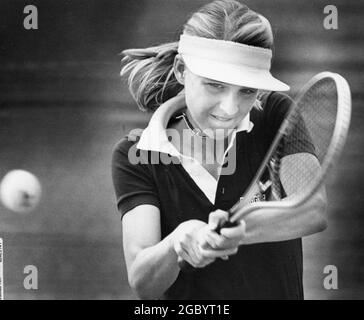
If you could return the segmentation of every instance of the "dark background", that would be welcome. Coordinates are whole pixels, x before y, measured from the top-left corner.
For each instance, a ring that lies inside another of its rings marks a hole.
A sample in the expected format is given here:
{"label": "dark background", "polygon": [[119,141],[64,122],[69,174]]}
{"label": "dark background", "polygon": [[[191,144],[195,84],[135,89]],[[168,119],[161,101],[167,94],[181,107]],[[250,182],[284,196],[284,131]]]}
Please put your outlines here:
{"label": "dark background", "polygon": [[[10,170],[19,168],[31,171],[40,178],[43,188],[43,198],[38,208],[29,215],[14,214],[0,205],[0,237],[4,237],[5,255],[5,299],[128,299],[133,297],[127,283],[121,243],[121,223],[116,208],[110,173],[111,152],[114,144],[133,127],[144,128],[150,115],[138,111],[119,75],[121,50],[132,47],[143,47],[177,40],[188,14],[209,1],[195,0],[84,0],[42,1],[0,0],[0,179]],[[364,299],[364,232],[363,162],[364,150],[362,123],[364,119],[363,100],[364,34],[361,27],[364,16],[364,2],[351,0],[322,1],[284,0],[252,0],[246,2],[250,7],[266,16],[271,22],[276,33],[275,56],[272,72],[292,87],[290,94],[294,96],[298,88],[314,74],[326,70],[338,72],[348,79],[352,89],[353,101],[353,116],[350,134],[344,153],[328,184],[329,204],[329,228],[323,233],[306,238],[304,242],[305,266],[305,292],[307,298],[339,299]],[[39,290],[28,291],[23,288],[23,268],[28,265],[36,265],[39,271]],[[339,290],[325,290],[323,286],[323,268],[327,265],[336,265],[339,273]],[[339,30],[327,30],[323,28],[324,7],[329,4],[336,5],[339,13]],[[24,7],[29,4],[37,6],[39,17],[39,30],[27,30],[23,29]]]}

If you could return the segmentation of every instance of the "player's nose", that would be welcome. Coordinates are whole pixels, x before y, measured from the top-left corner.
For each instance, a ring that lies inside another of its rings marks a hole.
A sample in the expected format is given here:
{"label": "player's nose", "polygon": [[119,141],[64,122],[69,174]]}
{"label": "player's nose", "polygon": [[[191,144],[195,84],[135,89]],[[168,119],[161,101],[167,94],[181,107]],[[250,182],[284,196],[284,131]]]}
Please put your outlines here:
{"label": "player's nose", "polygon": [[228,94],[222,96],[219,104],[220,114],[218,114],[222,117],[230,118],[235,116],[238,114],[239,110],[239,98],[233,93],[226,93]]}

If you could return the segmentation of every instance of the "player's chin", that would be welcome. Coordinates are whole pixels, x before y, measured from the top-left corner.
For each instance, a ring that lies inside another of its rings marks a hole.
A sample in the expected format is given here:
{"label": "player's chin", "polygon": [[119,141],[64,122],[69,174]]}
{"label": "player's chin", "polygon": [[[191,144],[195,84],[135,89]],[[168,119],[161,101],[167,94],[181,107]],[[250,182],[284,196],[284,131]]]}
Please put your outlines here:
{"label": "player's chin", "polygon": [[211,139],[218,141],[223,141],[230,136],[233,131],[232,129],[224,129],[221,128],[217,129],[210,129],[204,130],[204,134],[208,136]]}

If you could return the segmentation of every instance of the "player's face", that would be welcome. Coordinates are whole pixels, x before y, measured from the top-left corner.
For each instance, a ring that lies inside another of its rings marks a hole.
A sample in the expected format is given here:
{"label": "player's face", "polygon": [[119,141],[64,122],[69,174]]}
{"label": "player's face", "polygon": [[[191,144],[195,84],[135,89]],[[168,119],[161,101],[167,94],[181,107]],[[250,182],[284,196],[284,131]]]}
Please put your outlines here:
{"label": "player's face", "polygon": [[220,129],[235,129],[243,119],[250,112],[257,97],[258,91],[257,89],[239,86],[225,83],[198,76],[187,69],[185,75],[185,93],[188,110],[192,117],[193,122],[201,129],[205,131]]}

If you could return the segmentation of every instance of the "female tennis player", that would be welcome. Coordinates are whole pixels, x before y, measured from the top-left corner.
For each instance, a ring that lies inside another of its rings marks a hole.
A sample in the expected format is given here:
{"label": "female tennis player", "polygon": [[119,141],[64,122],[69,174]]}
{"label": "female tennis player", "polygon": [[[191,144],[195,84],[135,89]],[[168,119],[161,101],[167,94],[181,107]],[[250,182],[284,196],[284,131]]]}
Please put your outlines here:
{"label": "female tennis player", "polygon": [[[324,191],[320,192],[302,208],[291,210],[260,209],[249,214],[235,226],[214,231],[228,219],[227,210],[237,202],[253,178],[291,103],[291,99],[280,91],[288,91],[290,87],[270,74],[273,40],[271,26],[267,19],[251,10],[245,5],[233,0],[219,0],[208,4],[192,15],[185,25],[179,41],[148,48],[124,50],[124,65],[121,75],[128,75],[129,88],[139,108],[154,112],[146,129],[133,131],[117,144],[113,153],[112,172],[118,208],[122,216],[123,245],[130,286],[141,299],[303,299],[302,268],[303,270],[301,237],[321,231],[326,227],[326,203]],[[304,143],[297,142],[296,150],[289,156],[294,157],[296,153],[315,153],[308,137],[303,135]],[[268,183],[265,191],[257,201],[263,201],[274,195]],[[180,267],[182,260],[194,267],[193,273]],[[295,190],[282,184],[283,194],[288,196]],[[312,170],[302,166],[299,170]]]}

